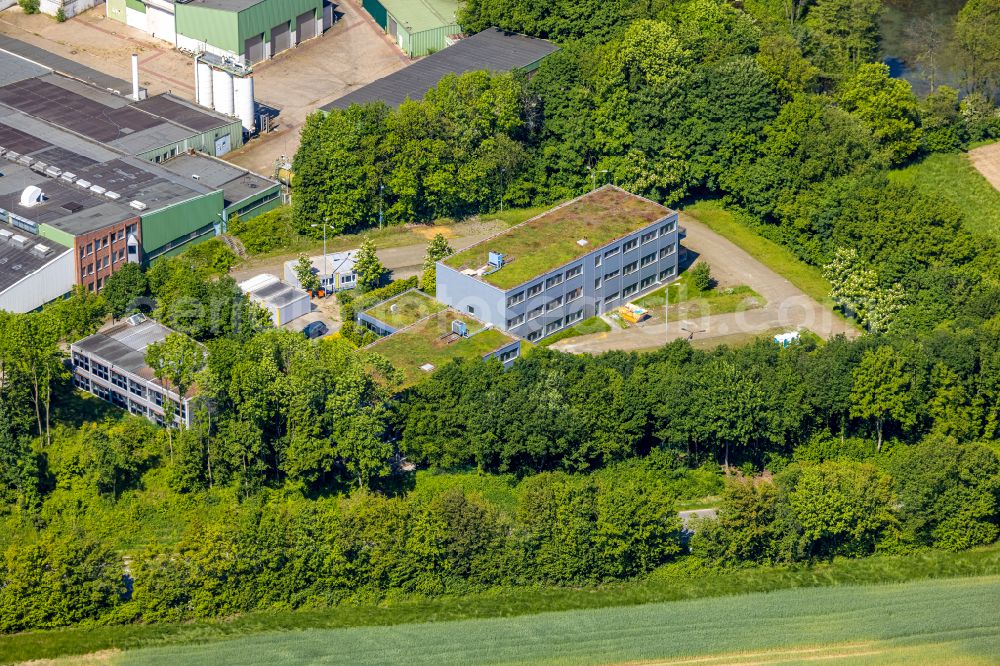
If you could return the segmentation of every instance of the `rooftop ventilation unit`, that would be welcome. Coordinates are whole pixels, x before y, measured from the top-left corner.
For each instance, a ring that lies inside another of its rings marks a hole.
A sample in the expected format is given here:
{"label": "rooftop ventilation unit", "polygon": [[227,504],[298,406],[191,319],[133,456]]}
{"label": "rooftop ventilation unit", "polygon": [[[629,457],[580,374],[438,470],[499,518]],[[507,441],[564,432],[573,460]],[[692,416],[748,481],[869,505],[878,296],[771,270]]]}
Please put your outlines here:
{"label": "rooftop ventilation unit", "polygon": [[488,264],[498,269],[503,268],[505,258],[504,254],[498,252],[490,251],[488,255]]}
{"label": "rooftop ventilation unit", "polygon": [[468,337],[468,330],[467,326],[465,322],[458,320],[452,322],[451,330],[452,334],[458,335],[460,337]]}
{"label": "rooftop ventilation unit", "polygon": [[14,234],[10,231],[5,229],[0,229],[0,243],[6,244],[10,242],[10,240]]}
{"label": "rooftop ventilation unit", "polygon": [[23,155],[18,158],[17,163],[26,166],[30,166],[34,160],[33,158],[27,155]]}
{"label": "rooftop ventilation unit", "polygon": [[28,247],[31,242],[28,238],[24,236],[19,234],[14,234],[10,240],[10,244],[11,244],[23,249]]}
{"label": "rooftop ventilation unit", "polygon": [[41,244],[36,244],[32,249],[32,253],[41,258],[45,258],[52,254],[52,249],[48,246]]}
{"label": "rooftop ventilation unit", "polygon": [[53,178],[59,177],[63,172],[62,170],[55,166],[50,166],[45,170],[45,174]]}
{"label": "rooftop ventilation unit", "polygon": [[84,189],[89,189],[92,184],[91,182],[81,178],[76,181],[76,185]]}
{"label": "rooftop ventilation unit", "polygon": [[575,242],[580,246],[583,247],[588,246],[589,242],[587,239],[580,239]]}
{"label": "rooftop ventilation unit", "polygon": [[30,168],[35,171],[39,173],[44,173],[46,168],[49,166],[45,163],[40,161],[36,161],[38,162],[33,163]]}
{"label": "rooftop ventilation unit", "polygon": [[68,171],[64,171],[60,176],[61,180],[71,183],[75,181],[77,176],[73,173]]}
{"label": "rooftop ventilation unit", "polygon": [[33,185],[25,188],[20,197],[20,205],[29,208],[41,203],[43,199],[43,195],[42,190],[38,187]]}
{"label": "rooftop ventilation unit", "polygon": [[138,200],[134,200],[129,202],[129,206],[136,210],[143,211],[149,207],[144,203]]}
{"label": "rooftop ventilation unit", "polygon": [[103,194],[106,192],[106,188],[103,187],[99,185],[92,185],[89,189],[90,191],[95,193],[96,194]]}
{"label": "rooftop ventilation unit", "polygon": [[117,200],[121,198],[121,196],[119,193],[112,191],[108,191],[104,192],[104,196],[108,198],[113,200]]}
{"label": "rooftop ventilation unit", "polygon": [[12,150],[5,153],[5,158],[10,161],[15,162],[22,156],[18,153]]}

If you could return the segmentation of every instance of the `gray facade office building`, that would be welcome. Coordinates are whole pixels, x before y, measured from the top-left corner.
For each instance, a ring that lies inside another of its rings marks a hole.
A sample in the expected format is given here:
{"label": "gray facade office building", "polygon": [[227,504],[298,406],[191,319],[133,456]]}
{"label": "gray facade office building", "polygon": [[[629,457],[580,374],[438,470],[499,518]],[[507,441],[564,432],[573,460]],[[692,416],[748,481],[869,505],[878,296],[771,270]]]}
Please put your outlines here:
{"label": "gray facade office building", "polygon": [[[553,224],[566,226],[569,236],[561,239],[562,248],[554,248],[553,256],[565,255],[567,240],[579,248],[576,257],[510,286],[507,280],[496,279],[504,269],[518,265],[517,250],[510,256],[495,248],[529,246],[531,234],[559,232],[559,227],[543,229],[550,211],[476,245],[490,257],[486,266],[476,267],[450,257],[437,263],[436,298],[462,312],[466,312],[507,332],[534,342],[596,315],[605,314],[676,279],[678,271],[680,229],[676,212],[616,188],[606,186],[563,205],[562,218]],[[593,211],[588,198],[597,195],[634,198],[633,204],[641,204],[644,213],[625,225],[632,228],[605,241],[606,233],[596,243],[574,234],[583,224],[592,228],[601,224],[602,211]],[[523,252],[546,252],[544,245]],[[508,242],[511,235],[524,237]],[[650,214],[655,206],[659,214]],[[469,256],[470,250],[458,254]]]}

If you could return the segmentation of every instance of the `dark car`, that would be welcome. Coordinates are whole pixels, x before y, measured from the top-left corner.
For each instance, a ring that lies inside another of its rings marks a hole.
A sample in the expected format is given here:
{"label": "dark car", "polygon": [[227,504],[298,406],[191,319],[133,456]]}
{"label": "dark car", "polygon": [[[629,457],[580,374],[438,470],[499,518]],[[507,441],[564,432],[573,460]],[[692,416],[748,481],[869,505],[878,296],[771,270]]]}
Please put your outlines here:
{"label": "dark car", "polygon": [[309,339],[312,339],[324,336],[328,333],[328,328],[322,321],[316,321],[308,324],[301,332]]}

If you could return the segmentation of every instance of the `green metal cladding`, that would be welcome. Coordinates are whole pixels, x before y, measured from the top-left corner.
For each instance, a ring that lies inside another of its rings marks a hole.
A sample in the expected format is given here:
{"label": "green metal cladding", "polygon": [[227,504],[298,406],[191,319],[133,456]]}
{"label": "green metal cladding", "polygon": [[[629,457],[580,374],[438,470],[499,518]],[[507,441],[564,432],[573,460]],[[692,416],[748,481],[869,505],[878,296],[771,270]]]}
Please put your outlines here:
{"label": "green metal cladding", "polygon": [[387,30],[387,9],[377,0],[363,0],[362,5],[365,10],[372,16],[375,21],[384,31]]}
{"label": "green metal cladding", "polygon": [[322,12],[322,0],[264,0],[240,12],[228,11],[191,4],[175,4],[175,22],[177,34],[238,54],[244,54],[245,39],[263,34],[268,42],[271,38],[270,31],[276,25],[293,22],[297,16],[307,11]]}
{"label": "green metal cladding", "polygon": [[124,4],[128,8],[141,13],[146,13],[146,7],[144,3],[139,0],[125,0]]}
{"label": "green metal cladding", "polygon": [[412,34],[405,32],[401,27],[398,34],[400,48],[411,57],[421,57],[440,50],[446,47],[446,36],[461,33],[461,28],[457,23]]}
{"label": "green metal cladding", "polygon": [[196,233],[207,226],[219,222],[218,214],[224,210],[223,191],[215,191],[142,216],[141,236],[144,256],[158,255],[162,247]]}

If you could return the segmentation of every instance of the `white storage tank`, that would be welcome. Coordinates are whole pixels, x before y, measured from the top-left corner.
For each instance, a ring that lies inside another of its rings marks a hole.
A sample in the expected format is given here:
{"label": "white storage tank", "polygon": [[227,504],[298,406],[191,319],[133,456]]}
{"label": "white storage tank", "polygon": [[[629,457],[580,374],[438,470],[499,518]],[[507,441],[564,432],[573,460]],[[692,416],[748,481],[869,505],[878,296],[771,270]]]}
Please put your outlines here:
{"label": "white storage tank", "polygon": [[252,76],[246,76],[244,77],[234,77],[235,114],[241,119],[242,125],[251,135],[255,130],[255,118],[254,85]]}
{"label": "white storage tank", "polygon": [[213,75],[211,66],[199,59],[196,63],[197,97],[197,102],[201,105],[211,109],[213,106]]}
{"label": "white storage tank", "polygon": [[234,101],[233,78],[229,72],[219,69],[212,69],[213,102],[215,111],[230,116],[234,116]]}

